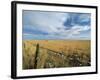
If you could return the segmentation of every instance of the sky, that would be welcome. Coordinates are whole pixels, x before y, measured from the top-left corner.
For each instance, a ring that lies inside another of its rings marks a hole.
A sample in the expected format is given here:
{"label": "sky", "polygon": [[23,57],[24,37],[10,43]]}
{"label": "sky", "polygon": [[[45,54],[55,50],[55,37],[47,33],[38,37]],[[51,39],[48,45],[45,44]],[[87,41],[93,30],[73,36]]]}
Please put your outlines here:
{"label": "sky", "polygon": [[91,38],[91,14],[89,13],[79,13],[63,12],[54,12],[48,11],[50,12],[44,11],[39,11],[23,10],[22,17],[22,23],[23,29],[22,27],[23,39],[26,40],[54,40],[56,39],[63,40],[63,39],[70,40],[68,39],[73,40],[90,40]]}

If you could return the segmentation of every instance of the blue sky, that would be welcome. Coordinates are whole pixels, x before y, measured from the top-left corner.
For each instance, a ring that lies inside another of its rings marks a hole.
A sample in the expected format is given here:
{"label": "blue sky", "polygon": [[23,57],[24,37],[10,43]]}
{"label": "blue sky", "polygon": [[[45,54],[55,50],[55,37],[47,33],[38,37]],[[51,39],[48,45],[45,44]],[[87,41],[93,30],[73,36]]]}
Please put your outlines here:
{"label": "blue sky", "polygon": [[53,12],[39,11],[35,11],[23,10],[22,19],[23,23],[22,21],[23,29],[23,39],[28,40],[34,39],[35,40],[40,39],[38,40],[45,39],[64,39],[81,40],[90,40],[91,36],[90,37],[91,29],[91,14],[89,13],[78,13],[62,12]]}

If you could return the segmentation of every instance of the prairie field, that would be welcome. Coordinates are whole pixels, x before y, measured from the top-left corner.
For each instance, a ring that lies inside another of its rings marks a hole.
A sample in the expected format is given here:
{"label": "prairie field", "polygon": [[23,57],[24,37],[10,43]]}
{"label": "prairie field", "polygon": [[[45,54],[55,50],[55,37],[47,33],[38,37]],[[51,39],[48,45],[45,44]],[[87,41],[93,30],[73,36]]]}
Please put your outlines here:
{"label": "prairie field", "polygon": [[54,68],[71,67],[78,67],[91,66],[91,44],[90,40],[23,40],[23,65],[22,63],[23,69],[35,69],[50,68]]}

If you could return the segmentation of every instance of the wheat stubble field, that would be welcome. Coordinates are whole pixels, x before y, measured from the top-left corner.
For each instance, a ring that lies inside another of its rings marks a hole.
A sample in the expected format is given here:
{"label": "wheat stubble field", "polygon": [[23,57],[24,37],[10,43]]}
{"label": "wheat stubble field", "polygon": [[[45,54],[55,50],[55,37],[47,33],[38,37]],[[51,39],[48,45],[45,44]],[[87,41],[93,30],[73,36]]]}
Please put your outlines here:
{"label": "wheat stubble field", "polygon": [[91,50],[90,40],[23,40],[23,62],[22,66],[23,64],[23,69],[39,69],[50,68],[54,68],[71,67],[79,67],[90,66],[91,64],[91,55],[90,48]]}
{"label": "wheat stubble field", "polygon": [[[90,45],[90,40],[24,40],[23,43],[23,69],[34,69],[49,68],[53,68],[68,67],[75,67],[90,66],[91,64],[90,57],[91,59],[90,55],[91,57],[90,52],[91,54]],[[37,44],[39,45],[38,50],[37,48]],[[35,52],[38,51],[38,53]]]}

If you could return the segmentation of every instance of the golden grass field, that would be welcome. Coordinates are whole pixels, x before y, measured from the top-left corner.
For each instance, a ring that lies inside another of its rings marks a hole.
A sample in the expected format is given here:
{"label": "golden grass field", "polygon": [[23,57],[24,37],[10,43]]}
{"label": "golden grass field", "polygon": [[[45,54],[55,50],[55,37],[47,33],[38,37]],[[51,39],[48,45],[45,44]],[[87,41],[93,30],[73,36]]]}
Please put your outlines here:
{"label": "golden grass field", "polygon": [[[90,40],[23,40],[23,69],[32,69],[36,68],[34,66],[35,64],[37,69],[44,68],[51,68],[66,67],[73,67],[86,66],[90,66],[91,64],[90,57],[91,59],[90,55],[91,57],[90,52],[91,54],[90,50],[91,52],[90,48],[91,50]],[[37,49],[37,48],[36,45],[39,44],[39,48]],[[38,50],[38,53],[36,53],[36,52],[36,50]],[[36,59],[36,54],[38,56]],[[37,61],[37,65],[36,63],[35,61]],[[47,49],[44,49],[45,48]]]}

